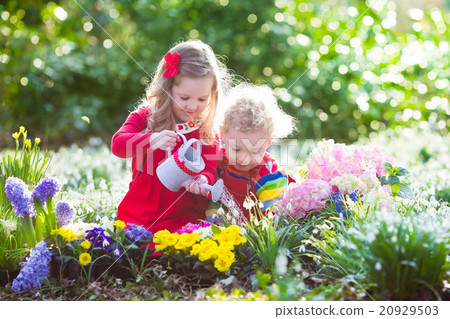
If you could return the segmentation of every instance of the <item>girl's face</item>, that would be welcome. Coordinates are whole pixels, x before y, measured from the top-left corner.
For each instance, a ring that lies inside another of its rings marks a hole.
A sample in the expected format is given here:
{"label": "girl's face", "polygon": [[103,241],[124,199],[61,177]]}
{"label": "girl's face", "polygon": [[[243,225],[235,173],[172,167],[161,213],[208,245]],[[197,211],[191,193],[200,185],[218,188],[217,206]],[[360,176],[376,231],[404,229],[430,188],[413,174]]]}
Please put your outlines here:
{"label": "girl's face", "polygon": [[233,165],[238,171],[248,171],[261,164],[265,153],[271,142],[267,132],[264,130],[259,130],[244,132],[230,129],[230,131],[222,135],[222,138],[225,144],[225,150],[229,164]]}
{"label": "girl's face", "polygon": [[194,119],[202,119],[202,114],[208,106],[211,98],[211,92],[213,85],[213,77],[210,76],[195,78],[183,76],[178,82],[172,86],[171,94],[173,98],[172,103],[172,110],[175,116],[176,122],[179,123],[187,122]]}

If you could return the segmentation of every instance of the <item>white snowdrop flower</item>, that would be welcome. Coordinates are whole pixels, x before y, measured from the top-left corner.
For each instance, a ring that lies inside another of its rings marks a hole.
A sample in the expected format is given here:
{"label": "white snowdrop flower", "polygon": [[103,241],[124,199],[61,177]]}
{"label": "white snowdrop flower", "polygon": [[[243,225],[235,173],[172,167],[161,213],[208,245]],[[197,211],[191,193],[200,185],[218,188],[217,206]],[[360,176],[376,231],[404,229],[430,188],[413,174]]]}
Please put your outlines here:
{"label": "white snowdrop flower", "polygon": [[225,214],[225,210],[221,207],[217,210],[217,215],[224,215]]}
{"label": "white snowdrop flower", "polygon": [[264,205],[263,206],[262,202],[258,201],[258,205],[260,209],[263,209]]}
{"label": "white snowdrop flower", "polygon": [[320,231],[316,228],[312,231],[314,235],[315,234],[316,234]]}
{"label": "white snowdrop flower", "polygon": [[270,212],[267,214],[267,218],[269,219],[273,219],[274,216],[272,212]]}
{"label": "white snowdrop flower", "polygon": [[268,228],[268,224],[266,220],[262,220],[261,223],[263,231],[264,230]]}
{"label": "white snowdrop flower", "polygon": [[380,262],[377,262],[375,265],[375,270],[380,271],[382,268],[382,266]]}
{"label": "white snowdrop flower", "polygon": [[287,273],[288,267],[288,260],[284,252],[282,253],[281,253],[276,257],[275,264],[277,271],[280,275],[283,275]]}
{"label": "white snowdrop flower", "polygon": [[243,204],[244,208],[247,208],[245,209],[250,210],[254,205],[255,207],[255,202],[251,199],[248,197],[247,196]]}
{"label": "white snowdrop flower", "polygon": [[109,246],[110,243],[109,242],[107,239],[104,239],[102,243],[103,247],[104,248],[108,246]]}
{"label": "white snowdrop flower", "polygon": [[306,249],[305,245],[300,245],[299,249],[299,253],[301,253],[306,251]]}

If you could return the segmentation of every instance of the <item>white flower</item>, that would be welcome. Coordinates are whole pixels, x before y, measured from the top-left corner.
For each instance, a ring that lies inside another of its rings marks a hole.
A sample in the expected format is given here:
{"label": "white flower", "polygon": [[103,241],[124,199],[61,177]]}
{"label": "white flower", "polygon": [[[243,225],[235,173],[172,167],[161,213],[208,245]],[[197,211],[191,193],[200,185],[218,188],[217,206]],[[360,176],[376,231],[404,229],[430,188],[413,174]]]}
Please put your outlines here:
{"label": "white flower", "polygon": [[217,210],[217,215],[224,215],[225,213],[224,209],[221,207]]}
{"label": "white flower", "polygon": [[244,208],[247,208],[245,209],[250,210],[254,205],[255,207],[255,202],[251,199],[248,197],[247,196],[243,204]]}
{"label": "white flower", "polygon": [[72,230],[74,234],[78,236],[82,236],[85,235],[86,231],[92,230],[93,229],[99,225],[91,223],[86,223],[81,221],[77,221],[76,223],[72,225],[68,225],[67,227],[71,227]]}
{"label": "white flower", "polygon": [[106,230],[106,229],[110,229],[112,232],[114,229],[114,221],[110,220],[109,219],[107,216],[105,216],[100,219],[100,221],[101,227]]}
{"label": "white flower", "polygon": [[118,246],[116,246],[114,250],[114,256],[119,257],[120,257],[121,254]]}
{"label": "white flower", "polygon": [[104,239],[102,244],[104,249],[105,247],[109,246],[110,243],[109,242],[107,239]]}
{"label": "white flower", "polygon": [[17,229],[17,226],[15,222],[8,220],[0,220],[0,224],[3,225],[3,229],[4,228],[6,233],[6,237],[10,237],[8,236]]}

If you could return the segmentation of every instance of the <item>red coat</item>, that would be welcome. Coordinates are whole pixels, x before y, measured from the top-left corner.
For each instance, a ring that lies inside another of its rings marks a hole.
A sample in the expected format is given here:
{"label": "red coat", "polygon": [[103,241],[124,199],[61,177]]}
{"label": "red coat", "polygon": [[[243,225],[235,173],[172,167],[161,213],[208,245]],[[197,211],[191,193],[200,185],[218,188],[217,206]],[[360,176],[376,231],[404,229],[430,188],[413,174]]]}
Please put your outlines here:
{"label": "red coat", "polygon": [[[205,212],[209,202],[206,197],[188,192],[183,188],[177,192],[172,192],[163,185],[156,174],[156,167],[168,157],[165,151],[159,149],[154,151],[150,148],[149,141],[152,132],[146,132],[148,118],[151,113],[149,109],[142,107],[136,111],[131,113],[124,124],[113,137],[111,148],[113,154],[121,158],[132,158],[132,179],[127,193],[118,207],[117,219],[130,223],[142,225],[154,233],[160,230],[166,229],[172,232],[180,228],[189,222],[195,223],[200,219],[205,219]],[[216,182],[216,173],[219,145],[217,136],[214,145],[202,145],[202,156],[205,162],[205,169],[200,173],[208,179],[210,186]],[[199,138],[199,129],[185,135],[186,139]],[[178,149],[182,144],[181,140],[174,149]]]}

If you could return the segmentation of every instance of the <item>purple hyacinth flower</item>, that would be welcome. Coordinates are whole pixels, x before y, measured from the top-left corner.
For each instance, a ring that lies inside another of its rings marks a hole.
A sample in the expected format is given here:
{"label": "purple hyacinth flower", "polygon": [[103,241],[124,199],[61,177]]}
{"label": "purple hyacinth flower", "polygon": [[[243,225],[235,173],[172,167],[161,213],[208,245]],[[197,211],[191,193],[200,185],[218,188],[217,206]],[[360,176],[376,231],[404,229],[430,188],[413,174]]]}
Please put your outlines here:
{"label": "purple hyacinth flower", "polygon": [[60,227],[65,226],[71,223],[73,220],[75,216],[75,209],[72,204],[66,201],[60,201],[56,204],[55,209],[55,215],[57,220]]}
{"label": "purple hyacinth flower", "polygon": [[47,245],[44,241],[40,241],[42,242],[37,243],[34,249],[31,248],[30,256],[20,271],[19,275],[15,278],[12,285],[12,289],[16,292],[27,290],[33,288],[39,288],[41,284],[45,281],[47,276],[49,272],[49,264],[51,260],[51,254],[47,247]]}
{"label": "purple hyacinth flower", "polygon": [[33,190],[32,195],[33,200],[36,195],[44,206],[46,205],[46,201],[48,197],[52,198],[59,192],[61,188],[60,184],[56,178],[49,176],[47,176],[43,178]]}
{"label": "purple hyacinth flower", "polygon": [[28,187],[20,178],[14,177],[10,177],[6,180],[5,187],[5,192],[14,209],[14,212],[18,217],[23,218],[30,216],[32,217],[35,215],[35,211],[33,203],[32,198],[31,192],[29,191]]}

